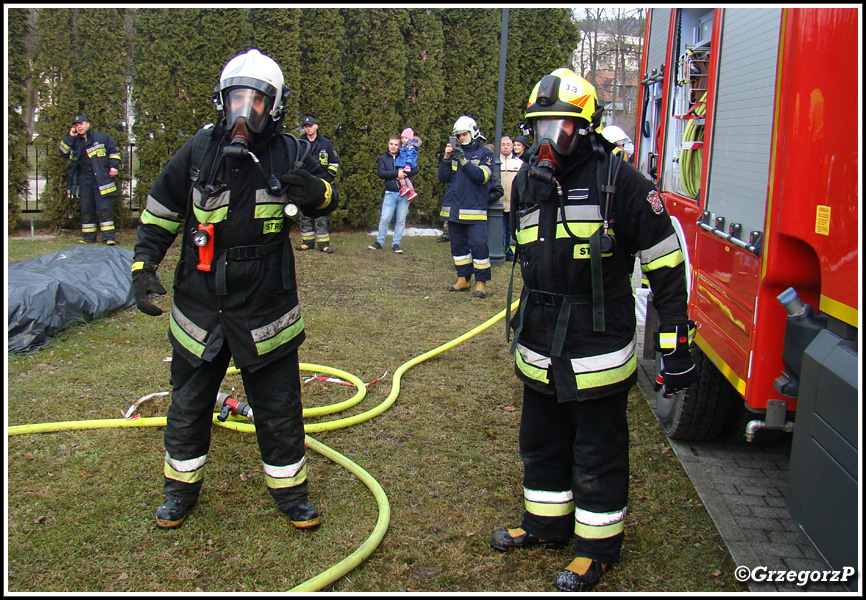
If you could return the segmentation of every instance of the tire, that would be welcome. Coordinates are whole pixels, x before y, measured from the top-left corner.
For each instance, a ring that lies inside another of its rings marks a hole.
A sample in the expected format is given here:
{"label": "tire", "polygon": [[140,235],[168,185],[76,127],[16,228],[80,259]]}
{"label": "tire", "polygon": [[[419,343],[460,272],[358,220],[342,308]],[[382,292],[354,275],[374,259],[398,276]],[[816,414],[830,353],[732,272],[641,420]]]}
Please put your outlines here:
{"label": "tire", "polygon": [[[660,390],[656,391],[654,412],[664,431],[671,439],[695,441],[711,441],[716,439],[726,422],[726,418],[731,408],[737,402],[742,402],[742,398],[700,349],[694,344],[691,349],[693,360],[699,371],[699,380],[683,392],[679,392],[670,398],[665,398]],[[661,366],[661,355],[657,351],[655,362],[657,374]]]}

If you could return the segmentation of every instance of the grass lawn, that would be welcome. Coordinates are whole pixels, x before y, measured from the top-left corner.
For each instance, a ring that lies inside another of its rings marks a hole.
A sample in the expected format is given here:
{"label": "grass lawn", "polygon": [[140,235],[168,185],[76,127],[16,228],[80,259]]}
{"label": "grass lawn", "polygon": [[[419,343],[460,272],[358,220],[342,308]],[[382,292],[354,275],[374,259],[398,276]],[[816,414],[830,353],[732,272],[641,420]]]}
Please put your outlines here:
{"label": "grass lawn", "polygon": [[[553,592],[555,575],[570,561],[570,550],[534,550],[501,554],[487,545],[493,528],[518,525],[523,506],[517,439],[522,395],[508,351],[503,320],[457,344],[403,369],[396,398],[379,416],[334,429],[327,423],[364,414],[393,396],[396,372],[404,365],[478,327],[505,309],[510,265],[495,266],[486,300],[444,290],[455,278],[449,247],[430,237],[403,237],[404,255],[366,249],[374,238],[363,232],[331,232],[335,253],[297,252],[298,286],[308,339],[300,349],[300,362],[340,369],[370,384],[363,401],[337,414],[307,417],[313,440],[360,466],[385,492],[390,513],[384,537],[367,558],[322,589],[329,592]],[[380,518],[375,496],[352,472],[311,447],[308,453],[311,499],[323,515],[323,528],[313,533],[296,531],[276,508],[266,490],[254,434],[215,426],[202,496],[182,528],[170,532],[156,529],[153,516],[162,498],[162,427],[80,429],[7,436],[7,590],[11,592],[201,592],[214,593],[283,592],[333,568],[366,542]],[[155,300],[167,312],[154,319],[132,308],[67,329],[35,354],[7,356],[7,426],[116,419],[138,398],[168,389],[170,346],[167,339],[169,296]],[[637,387],[630,396],[631,486],[623,558],[595,589],[601,592],[734,592],[748,589],[734,580],[731,555]],[[9,261],[17,261],[74,246],[78,232],[62,232],[53,239],[9,239]],[[316,380],[303,384],[305,408],[330,405],[352,398],[355,388]],[[168,395],[145,401],[136,413],[146,418],[164,417]],[[169,291],[178,252],[174,245],[159,272]],[[241,376],[228,373],[222,388],[245,400]],[[120,230],[118,243],[131,250],[136,239],[134,230]]]}

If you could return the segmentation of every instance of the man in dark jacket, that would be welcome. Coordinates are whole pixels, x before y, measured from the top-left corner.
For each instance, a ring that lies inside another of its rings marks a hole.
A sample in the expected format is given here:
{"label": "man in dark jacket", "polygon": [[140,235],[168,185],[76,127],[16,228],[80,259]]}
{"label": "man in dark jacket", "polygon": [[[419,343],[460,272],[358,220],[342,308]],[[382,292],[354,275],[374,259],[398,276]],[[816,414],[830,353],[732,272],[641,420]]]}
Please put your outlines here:
{"label": "man in dark jacket", "polygon": [[474,119],[463,114],[455,123],[452,134],[456,139],[456,144],[447,143],[438,171],[439,180],[448,185],[443,198],[440,217],[448,222],[451,250],[458,278],[456,283],[447,287],[446,291],[468,291],[473,273],[476,280],[474,296],[486,298],[485,283],[491,279],[487,232],[487,206],[490,199],[491,181],[494,170],[494,153],[483,145],[484,139]]}
{"label": "man in dark jacket", "polygon": [[601,113],[594,87],[568,69],[557,69],[539,81],[529,98],[526,117],[531,119],[539,151],[518,172],[512,191],[512,213],[523,285],[520,307],[511,324],[515,332],[515,372],[524,386],[519,446],[524,468],[523,486],[525,511],[519,528],[495,530],[490,544],[499,551],[537,546],[557,547],[567,544],[573,536],[573,560],[558,574],[555,585],[560,591],[582,591],[593,587],[621,554],[629,482],[627,397],[637,378],[634,334],[636,323],[631,277],[636,256],[651,285],[660,323],[659,335],[666,395],[686,388],[697,378],[689,351],[695,324],[688,319],[684,257],[674,227],[653,184],[632,167],[610,154],[613,148],[597,131]]}
{"label": "man in dark jacket", "polygon": [[158,528],[179,528],[198,499],[203,483],[215,401],[231,360],[239,368],[254,417],[267,488],[279,509],[287,514],[294,527],[316,529],[321,519],[308,497],[298,353],[305,336],[296,287],[294,261],[286,216],[302,208],[311,216],[326,215],[337,207],[337,196],[330,183],[316,176],[324,170],[310,155],[300,170],[293,163],[300,156],[298,139],[280,134],[288,92],[281,69],[273,60],[252,49],[231,59],[220,75],[217,124],[194,135],[167,164],[154,183],[141,218],[132,266],[135,300],[140,311],[156,317],[163,312],[148,297],[166,293],[155,272],[179,232],[182,236],[169,324],[169,338],[173,348],[171,367],[172,397],[165,430],[164,501],[155,514]]}
{"label": "man in dark jacket", "polygon": [[[318,161],[326,171],[323,178],[330,183],[334,181],[337,175],[339,167],[339,157],[331,141],[318,133],[318,124],[315,117],[308,115],[303,118],[302,124],[305,134],[304,138],[310,143],[310,155]],[[330,244],[328,220],[326,216],[317,216],[307,215],[302,211],[300,221],[300,229],[302,240],[297,249],[302,251],[312,249],[318,245],[318,249],[327,253],[333,253],[333,249]]]}
{"label": "man in dark jacket", "polygon": [[367,247],[376,251],[383,248],[390,222],[396,211],[396,218],[392,243],[392,250],[396,253],[404,253],[400,245],[410,202],[406,196],[401,196],[399,181],[405,178],[414,178],[419,171],[417,166],[408,171],[396,166],[396,158],[399,153],[402,140],[401,136],[395,134],[388,139],[388,151],[382,154],[377,161],[377,175],[384,180],[385,191],[376,241]]}
{"label": "man in dark jacket", "polygon": [[97,228],[102,231],[102,241],[108,245],[115,245],[115,232],[113,198],[118,189],[113,178],[118,174],[121,163],[121,155],[118,147],[110,135],[91,130],[89,120],[82,114],[77,114],[74,118],[68,135],[64,137],[59,145],[60,153],[70,161],[67,176],[67,192],[70,198],[78,198],[80,203],[82,236],[78,243],[97,243]]}

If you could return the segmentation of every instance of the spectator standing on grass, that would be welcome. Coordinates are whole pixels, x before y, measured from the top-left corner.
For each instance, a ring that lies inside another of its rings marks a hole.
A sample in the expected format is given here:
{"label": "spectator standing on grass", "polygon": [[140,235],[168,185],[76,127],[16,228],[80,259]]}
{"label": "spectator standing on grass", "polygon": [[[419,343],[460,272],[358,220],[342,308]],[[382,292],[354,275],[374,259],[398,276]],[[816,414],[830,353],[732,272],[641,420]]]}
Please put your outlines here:
{"label": "spectator standing on grass", "polygon": [[658,346],[662,355],[661,383],[664,395],[685,389],[698,378],[689,350],[695,326],[688,316],[684,255],[669,216],[653,183],[611,151],[615,148],[597,132],[602,112],[594,87],[568,69],[558,69],[540,79],[529,98],[525,116],[531,122],[538,148],[531,164],[524,163],[513,184],[512,211],[517,211],[516,250],[523,283],[519,309],[509,325],[514,329],[515,373],[524,386],[518,448],[523,462],[524,513],[519,527],[494,531],[490,544],[498,550],[564,546],[573,539],[573,559],[554,580],[559,591],[584,591],[592,588],[621,556],[629,483],[627,397],[637,378],[634,299],[631,282],[636,255],[650,282],[659,316]]}
{"label": "spectator standing on grass", "polygon": [[514,155],[512,139],[508,136],[502,136],[500,144],[500,178],[503,191],[502,203],[503,207],[503,246],[505,253],[505,258],[508,262],[513,260],[514,254],[511,246],[510,205],[513,181],[524,161]]}
{"label": "spectator standing on grass", "polygon": [[[318,125],[317,120],[313,115],[308,115],[303,118],[304,137],[310,144],[310,154],[327,170],[322,178],[332,184],[335,179],[339,169],[339,157],[331,141],[318,133]],[[328,220],[326,216],[311,217],[306,215],[301,210],[300,219],[300,229],[302,240],[297,249],[301,251],[313,249],[318,245],[319,250],[326,253],[333,253],[333,249],[330,244]]]}
{"label": "spectator standing on grass", "polygon": [[410,199],[400,193],[400,182],[410,178],[416,176],[419,170],[416,166],[408,171],[397,164],[402,141],[405,137],[405,129],[402,136],[392,135],[388,141],[388,150],[379,157],[377,163],[377,175],[384,180],[384,195],[376,241],[367,248],[374,250],[379,250],[383,248],[391,219],[396,215],[392,245],[392,250],[401,255],[403,251],[400,245],[408,211]]}
{"label": "spectator standing on grass", "polygon": [[[401,134],[401,146],[396,161],[396,166],[408,173],[417,168],[418,152],[422,142],[420,138],[416,137],[412,128],[406,127]],[[410,202],[418,195],[411,180],[411,177],[404,177],[399,180],[400,186],[400,195],[405,197]]]}
{"label": "spectator standing on grass", "polygon": [[118,189],[113,178],[118,175],[121,159],[119,148],[110,135],[91,130],[89,120],[82,114],[78,114],[73,119],[69,133],[59,144],[60,153],[70,160],[67,172],[67,192],[70,198],[77,198],[80,204],[82,236],[78,243],[97,243],[97,229],[101,230],[103,243],[107,245],[116,245],[115,232],[113,198]]}
{"label": "spectator standing on grass", "polygon": [[487,208],[489,201],[494,163],[494,153],[482,145],[485,140],[473,118],[463,114],[455,123],[451,135],[456,137],[456,147],[446,143],[443,159],[438,168],[439,181],[449,184],[443,196],[440,216],[448,222],[452,256],[458,277],[456,284],[447,286],[446,291],[469,291],[470,280],[474,274],[476,282],[474,296],[486,298],[485,283],[491,279],[487,232]]}
{"label": "spectator standing on grass", "polygon": [[240,370],[245,390],[254,411],[255,427],[267,488],[276,505],[298,529],[311,530],[320,526],[320,515],[309,501],[299,371],[298,348],[306,337],[300,312],[286,206],[293,203],[313,218],[326,215],[337,207],[337,194],[329,182],[318,177],[325,169],[309,155],[299,169],[300,143],[281,134],[288,91],[279,65],[253,48],[229,60],[219,77],[217,125],[201,130],[181,147],[155,180],[141,218],[132,266],[132,279],[136,306],[147,315],[158,316],[163,311],[148,298],[166,293],[155,271],[180,232],[180,257],[175,272],[168,338],[172,345],[171,376],[172,392],[165,431],[163,503],[156,511],[156,526],[162,529],[180,528],[201,493],[208,456],[215,402],[230,362]]}

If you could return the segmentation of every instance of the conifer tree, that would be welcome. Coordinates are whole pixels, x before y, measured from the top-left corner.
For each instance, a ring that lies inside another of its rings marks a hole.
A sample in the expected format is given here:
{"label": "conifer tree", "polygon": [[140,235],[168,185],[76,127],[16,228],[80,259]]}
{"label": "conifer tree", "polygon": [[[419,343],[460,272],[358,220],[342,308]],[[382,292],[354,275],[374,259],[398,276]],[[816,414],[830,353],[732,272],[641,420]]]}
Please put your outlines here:
{"label": "conifer tree", "polygon": [[[118,185],[118,192],[113,195],[115,225],[120,227],[129,225],[129,203],[121,183],[129,178],[122,175],[130,170],[125,157],[128,144],[126,126],[126,90],[125,81],[129,63],[124,25],[125,9],[107,8],[78,10],[78,23],[73,35],[75,50],[71,80],[66,82],[78,105],[78,110],[88,118],[92,130],[108,134],[117,144],[122,156],[121,172],[115,179]],[[75,113],[69,113],[65,122],[70,123]]]}
{"label": "conifer tree", "polygon": [[142,8],[137,11],[135,22],[136,40],[135,62],[136,120],[134,130],[138,147],[139,170],[135,196],[140,206],[144,207],[146,197],[160,171],[181,146],[201,127],[215,121],[216,113],[213,102],[214,92],[223,66],[234,56],[249,49],[252,37],[245,9],[188,9]]}
{"label": "conifer tree", "polygon": [[249,18],[253,35],[252,44],[264,54],[274,59],[282,70],[285,83],[291,91],[286,101],[286,117],[284,123],[284,132],[298,134],[294,129],[299,108],[299,98],[298,87],[300,83],[300,19],[303,9],[295,8],[254,8],[249,10]]}
{"label": "conifer tree", "polygon": [[423,142],[418,155],[419,173],[412,182],[419,194],[410,206],[410,212],[407,220],[416,223],[432,223],[437,221],[444,185],[439,182],[436,172],[438,167],[436,152],[447,137],[448,130],[442,129],[438,115],[445,97],[443,61],[443,48],[444,36],[440,16],[431,9],[411,9],[409,13],[408,29],[403,32],[407,57],[407,62],[403,101],[398,108],[398,114],[403,118],[400,127],[411,126],[417,135]]}
{"label": "conifer tree", "polygon": [[399,134],[403,118],[397,113],[404,97],[407,60],[402,32],[408,26],[408,15],[406,9],[343,9],[347,42],[342,49],[343,82],[346,99],[344,127],[350,142],[343,147],[343,197],[349,200],[344,206],[349,223],[370,227],[377,222],[381,205],[382,181],[376,174],[377,159],[387,148],[387,141],[391,134]]}
{"label": "conifer tree", "polygon": [[[570,67],[572,53],[578,42],[579,34],[570,8],[550,8],[542,10],[533,8],[511,9],[510,22],[516,24],[515,36],[519,50],[519,58],[515,75],[516,83],[512,84],[513,93],[518,94],[522,105],[518,112],[515,108],[515,104],[509,99],[508,121],[504,120],[504,123],[512,122],[514,114],[519,113],[518,122],[522,120],[522,114],[525,110],[527,100],[535,84],[545,75],[560,67]],[[513,30],[509,29],[510,39]]]}
{"label": "conifer tree", "polygon": [[53,8],[40,8],[37,19],[39,40],[35,64],[37,87],[39,93],[41,133],[47,152],[40,165],[46,178],[46,184],[40,196],[43,217],[55,227],[65,227],[74,228],[80,226],[80,214],[77,203],[73,203],[67,196],[66,177],[69,160],[58,151],[58,144],[69,132],[73,115],[80,111],[71,83],[73,72],[72,64],[76,53],[76,46],[74,42],[77,9]]}
{"label": "conifer tree", "polygon": [[29,9],[21,8],[10,8],[8,18],[8,59],[7,150],[8,178],[7,185],[7,199],[8,231],[14,230],[21,213],[21,203],[27,191],[29,166],[26,155],[26,148],[30,141],[26,120],[23,114],[28,90],[27,84],[31,74],[31,67],[25,43],[29,36]]}

